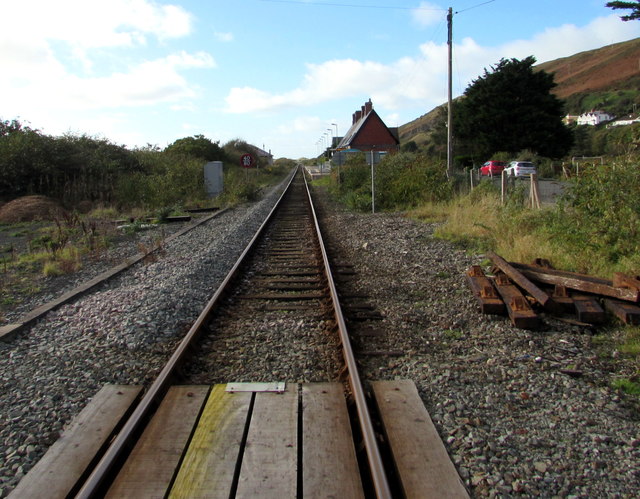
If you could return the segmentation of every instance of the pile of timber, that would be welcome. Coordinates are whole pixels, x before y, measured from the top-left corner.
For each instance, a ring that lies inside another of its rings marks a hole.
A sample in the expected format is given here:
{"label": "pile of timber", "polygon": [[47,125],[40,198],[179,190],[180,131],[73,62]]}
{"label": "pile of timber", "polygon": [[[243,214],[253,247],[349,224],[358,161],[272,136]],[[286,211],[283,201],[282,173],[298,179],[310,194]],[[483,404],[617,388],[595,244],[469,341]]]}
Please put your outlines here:
{"label": "pile of timber", "polygon": [[479,303],[481,312],[487,314],[508,315],[514,327],[526,329],[536,329],[540,327],[542,314],[554,315],[578,324],[590,325],[604,323],[607,318],[606,310],[626,324],[640,325],[640,278],[617,273],[612,281],[583,274],[553,269],[548,261],[539,259],[530,265],[512,262],[508,262],[495,253],[487,253],[494,265],[492,269],[493,276],[486,276],[480,266],[471,266],[467,272],[467,280]]}

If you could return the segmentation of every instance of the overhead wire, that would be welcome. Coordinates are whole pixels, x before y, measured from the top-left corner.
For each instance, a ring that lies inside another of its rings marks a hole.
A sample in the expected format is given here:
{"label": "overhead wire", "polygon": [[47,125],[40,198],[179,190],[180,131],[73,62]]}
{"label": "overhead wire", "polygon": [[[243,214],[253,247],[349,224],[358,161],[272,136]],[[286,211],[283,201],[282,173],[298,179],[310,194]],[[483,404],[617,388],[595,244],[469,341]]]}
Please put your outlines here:
{"label": "overhead wire", "polygon": [[325,6],[338,7],[361,8],[371,8],[397,10],[414,10],[437,11],[442,11],[447,10],[442,8],[422,7],[409,7],[386,5],[369,5],[353,4],[330,2],[310,1],[302,0],[304,1],[292,0],[259,0],[263,2],[305,5],[310,5]]}

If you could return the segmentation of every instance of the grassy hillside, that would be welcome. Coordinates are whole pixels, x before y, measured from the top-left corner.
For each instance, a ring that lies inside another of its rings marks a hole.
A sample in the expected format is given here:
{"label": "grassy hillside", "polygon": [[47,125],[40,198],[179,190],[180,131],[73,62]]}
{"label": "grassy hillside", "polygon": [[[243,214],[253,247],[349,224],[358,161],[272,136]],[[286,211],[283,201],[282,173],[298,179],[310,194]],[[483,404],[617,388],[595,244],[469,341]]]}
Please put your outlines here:
{"label": "grassy hillside", "polygon": [[[621,116],[634,112],[640,112],[640,38],[603,47],[599,49],[583,52],[567,57],[539,64],[536,68],[554,74],[557,86],[554,90],[555,94],[565,101],[567,114],[577,114],[597,108],[605,110],[617,116]],[[419,145],[426,144],[437,123],[442,120],[439,107],[398,128],[402,145],[413,140]]]}

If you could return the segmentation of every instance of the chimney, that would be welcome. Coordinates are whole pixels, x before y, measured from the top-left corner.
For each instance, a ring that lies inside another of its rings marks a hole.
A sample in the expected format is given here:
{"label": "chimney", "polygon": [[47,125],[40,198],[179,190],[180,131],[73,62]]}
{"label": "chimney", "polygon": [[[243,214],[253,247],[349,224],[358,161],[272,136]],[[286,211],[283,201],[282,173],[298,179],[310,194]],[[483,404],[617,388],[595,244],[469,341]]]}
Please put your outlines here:
{"label": "chimney", "polygon": [[361,115],[362,117],[366,116],[365,106],[362,106],[361,109]]}
{"label": "chimney", "polygon": [[357,120],[356,119],[356,114],[355,111],[352,115],[352,124],[355,124]]}
{"label": "chimney", "polygon": [[360,120],[362,116],[362,112],[361,110],[357,110],[355,113],[355,122],[359,121]]}
{"label": "chimney", "polygon": [[372,102],[370,98],[365,104],[365,114],[369,114],[371,112],[372,108]]}

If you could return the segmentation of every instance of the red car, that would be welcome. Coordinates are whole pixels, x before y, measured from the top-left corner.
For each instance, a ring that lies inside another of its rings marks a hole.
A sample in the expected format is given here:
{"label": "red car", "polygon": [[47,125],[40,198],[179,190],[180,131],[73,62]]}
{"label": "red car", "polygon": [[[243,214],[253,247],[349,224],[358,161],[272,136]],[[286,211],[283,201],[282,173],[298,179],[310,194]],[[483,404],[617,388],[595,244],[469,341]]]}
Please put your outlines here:
{"label": "red car", "polygon": [[507,163],[502,161],[487,161],[481,166],[480,171],[481,175],[500,175],[504,169],[507,165]]}

